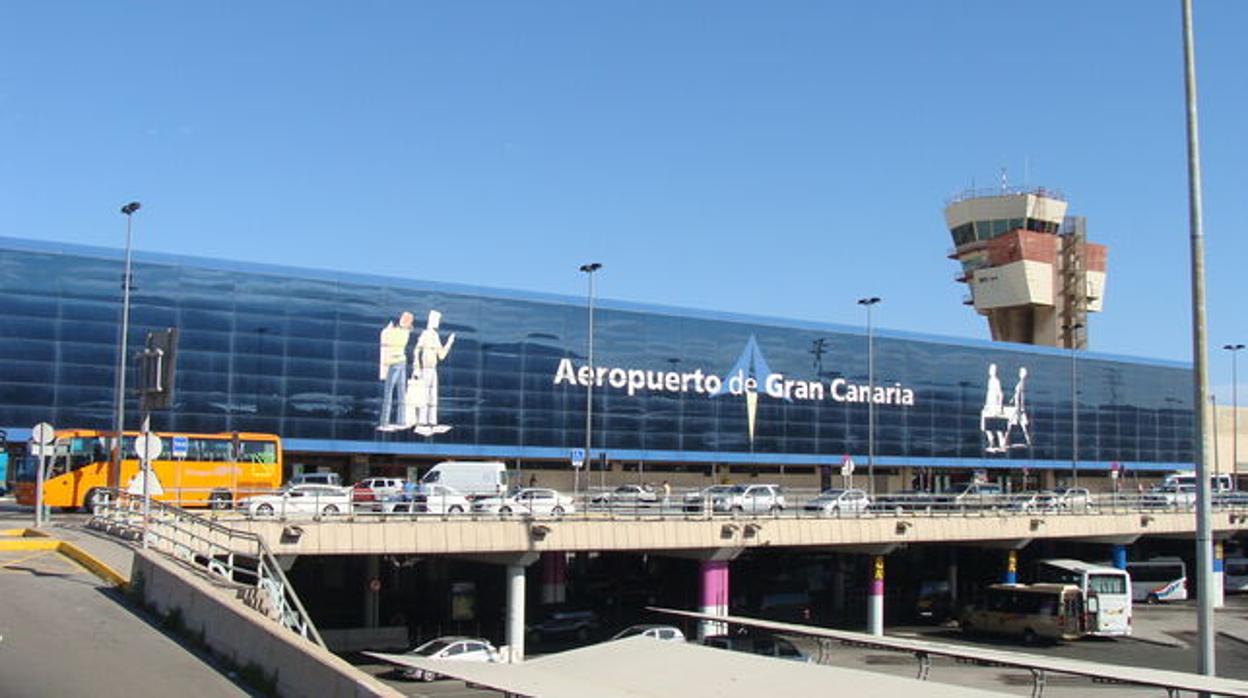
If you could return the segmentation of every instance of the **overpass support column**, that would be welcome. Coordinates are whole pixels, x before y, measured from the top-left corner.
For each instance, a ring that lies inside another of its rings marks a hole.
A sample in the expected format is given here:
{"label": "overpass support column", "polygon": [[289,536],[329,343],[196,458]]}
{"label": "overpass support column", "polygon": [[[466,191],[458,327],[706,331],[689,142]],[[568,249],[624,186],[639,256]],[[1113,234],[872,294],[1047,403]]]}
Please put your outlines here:
{"label": "overpass support column", "polygon": [[380,623],[380,555],[366,555],[365,562],[364,621],[363,626],[370,628],[377,628]]}
{"label": "overpass support column", "polygon": [[956,547],[950,547],[947,570],[947,578],[949,587],[950,599],[955,609],[957,607],[959,582],[958,577],[958,559]]}
{"label": "overpass support column", "polygon": [[1017,550],[1007,550],[1006,567],[1001,581],[1006,584],[1017,584]]}
{"label": "overpass support column", "polygon": [[542,571],[541,604],[558,604],[566,601],[566,581],[567,559],[566,553],[559,551],[543,552],[541,556]]}
{"label": "overpass support column", "polygon": [[517,564],[510,564],[506,566],[507,584],[507,605],[505,630],[507,643],[510,649],[508,656],[509,663],[519,663],[524,660],[526,582],[525,566]]}
{"label": "overpass support column", "polygon": [[498,554],[468,555],[463,558],[479,562],[506,566],[506,602],[504,638],[507,646],[506,661],[510,663],[521,663],[524,659],[526,590],[526,568],[538,560],[539,554],[535,552],[516,554]]}
{"label": "overpass support column", "polygon": [[1127,564],[1127,549],[1125,545],[1116,544],[1112,546],[1112,566],[1121,570],[1126,570]]}
{"label": "overpass support column", "polygon": [[883,636],[884,599],[885,555],[875,555],[871,567],[871,578],[869,588],[868,625],[870,635]]}
{"label": "overpass support column", "polygon": [[1212,604],[1214,608],[1220,608],[1224,607],[1224,554],[1223,543],[1220,541],[1215,541],[1213,547],[1212,573],[1210,581]]}
{"label": "overpass support column", "polygon": [[[700,560],[700,612],[707,614],[725,616],[729,614],[729,560]],[[727,632],[727,624],[711,621],[700,621],[698,629],[698,639],[702,640],[709,635],[723,634]]]}

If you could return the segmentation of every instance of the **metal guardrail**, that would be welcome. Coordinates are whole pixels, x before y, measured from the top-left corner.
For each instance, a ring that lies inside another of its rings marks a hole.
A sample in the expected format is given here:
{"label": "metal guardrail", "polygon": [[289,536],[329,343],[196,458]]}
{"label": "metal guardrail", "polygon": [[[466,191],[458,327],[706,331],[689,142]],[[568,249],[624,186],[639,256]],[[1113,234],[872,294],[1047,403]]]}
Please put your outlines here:
{"label": "metal guardrail", "polygon": [[965,647],[954,644],[870,634],[736,616],[710,614],[649,606],[646,610],[673,616],[742,626],[784,634],[808,636],[820,640],[820,661],[827,650],[822,643],[837,641],[845,644],[914,654],[919,666],[916,678],[926,681],[930,674],[930,658],[934,656],[948,657],[960,661],[1030,670],[1033,678],[1032,697],[1042,697],[1049,673],[1080,676],[1096,681],[1108,681],[1161,688],[1174,695],[1183,690],[1200,694],[1248,697],[1248,682],[1175,671],[1136,667],[1000,650],[984,647]]}
{"label": "metal guardrail", "polygon": [[[674,490],[667,496],[655,491],[650,498],[611,499],[609,489],[584,490],[562,512],[527,511],[520,507],[509,513],[475,511],[460,499],[431,497],[418,503],[396,495],[376,501],[353,501],[350,494],[305,497],[298,501],[275,501],[282,491],[249,493],[264,496],[273,506],[259,509],[243,497],[230,508],[210,510],[200,516],[205,523],[218,525],[234,520],[272,520],[282,522],[383,521],[457,521],[513,519],[586,520],[701,520],[727,518],[799,519],[872,519],[886,517],[910,517],[1091,516],[1195,511],[1191,497],[1156,492],[1106,493],[1062,498],[1048,493],[1029,492],[999,495],[908,492],[880,494],[859,504],[818,507],[820,492],[812,488],[783,488],[783,500],[732,500],[698,490]],[[1248,520],[1248,493],[1224,493],[1214,497],[1213,511],[1239,513]],[[234,536],[250,535],[235,531]],[[168,508],[185,511],[167,504]]]}
{"label": "metal guardrail", "polygon": [[150,516],[145,525],[143,517],[143,498],[109,489],[94,508],[92,521],[94,525],[125,531],[145,539],[148,545],[205,570],[209,574],[232,584],[243,584],[248,590],[241,596],[247,604],[304,638],[324,647],[324,642],[277,560],[263,539],[254,533],[232,529],[206,517],[164,502],[151,500]]}

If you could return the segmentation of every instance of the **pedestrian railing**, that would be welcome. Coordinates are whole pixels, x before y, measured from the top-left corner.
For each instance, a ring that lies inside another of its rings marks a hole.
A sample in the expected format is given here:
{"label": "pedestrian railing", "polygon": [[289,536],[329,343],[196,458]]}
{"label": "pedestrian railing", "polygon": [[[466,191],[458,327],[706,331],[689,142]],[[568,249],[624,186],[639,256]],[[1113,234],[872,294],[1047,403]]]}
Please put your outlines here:
{"label": "pedestrian railing", "polygon": [[281,567],[262,537],[250,532],[236,530],[210,518],[163,502],[152,500],[145,521],[143,497],[110,490],[96,501],[91,521],[92,525],[132,539],[143,541],[147,546],[197,567],[218,579],[239,587],[241,599],[250,606],[304,638],[324,647],[324,642]]}

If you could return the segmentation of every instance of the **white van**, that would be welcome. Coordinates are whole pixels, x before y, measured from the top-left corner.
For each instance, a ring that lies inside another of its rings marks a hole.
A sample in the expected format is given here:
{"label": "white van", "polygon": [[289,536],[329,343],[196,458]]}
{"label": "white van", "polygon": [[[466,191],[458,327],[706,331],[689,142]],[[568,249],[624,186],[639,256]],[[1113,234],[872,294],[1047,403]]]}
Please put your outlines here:
{"label": "white van", "polygon": [[439,484],[448,486],[469,497],[492,496],[502,495],[506,491],[507,480],[506,465],[500,461],[443,461],[436,464],[423,475],[420,480],[421,485]]}

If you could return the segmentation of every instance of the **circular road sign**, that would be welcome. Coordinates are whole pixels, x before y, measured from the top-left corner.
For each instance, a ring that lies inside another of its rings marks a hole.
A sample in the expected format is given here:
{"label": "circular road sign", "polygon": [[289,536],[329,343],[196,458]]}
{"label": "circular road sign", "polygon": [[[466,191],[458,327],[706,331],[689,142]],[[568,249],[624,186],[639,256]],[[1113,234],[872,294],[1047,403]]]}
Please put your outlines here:
{"label": "circular road sign", "polygon": [[46,422],[42,422],[32,427],[31,441],[39,445],[47,445],[52,444],[55,438],[54,429],[52,425]]}
{"label": "circular road sign", "polygon": [[135,442],[135,451],[137,456],[141,459],[150,461],[159,457],[163,449],[163,445],[161,440],[156,434],[148,433],[139,436]]}

